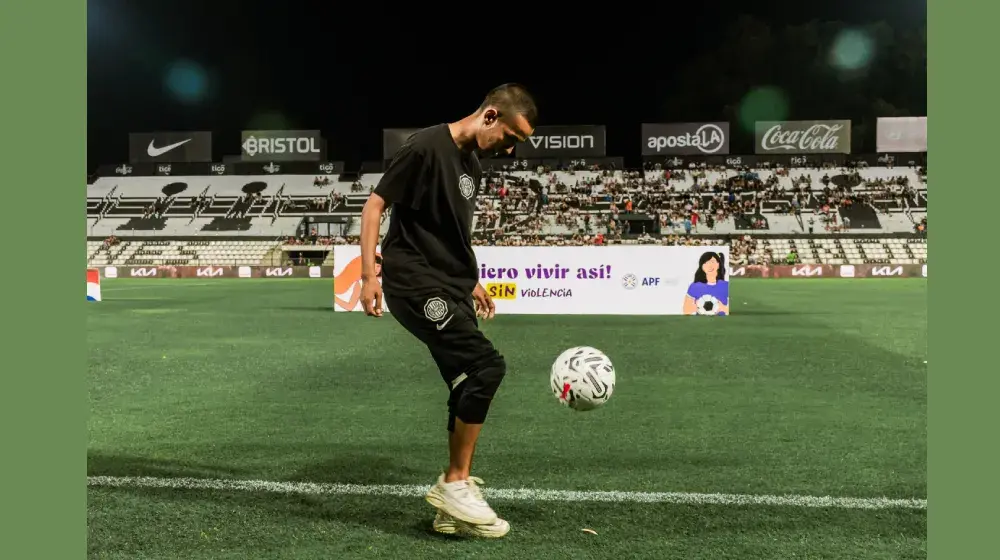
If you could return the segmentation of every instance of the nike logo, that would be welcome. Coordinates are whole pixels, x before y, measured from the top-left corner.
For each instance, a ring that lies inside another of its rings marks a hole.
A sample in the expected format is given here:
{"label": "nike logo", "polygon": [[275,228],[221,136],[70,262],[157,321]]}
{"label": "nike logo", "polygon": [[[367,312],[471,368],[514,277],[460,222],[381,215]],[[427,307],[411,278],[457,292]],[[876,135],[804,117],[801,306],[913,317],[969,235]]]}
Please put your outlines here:
{"label": "nike logo", "polygon": [[442,322],[436,325],[437,330],[440,331],[451,321],[454,316],[454,314],[452,314],[446,319]]}
{"label": "nike logo", "polygon": [[147,149],[147,154],[151,157],[157,157],[178,147],[186,143],[191,141],[191,139],[188,139],[172,144],[158,148],[154,146],[155,140],[154,138],[150,143]]}

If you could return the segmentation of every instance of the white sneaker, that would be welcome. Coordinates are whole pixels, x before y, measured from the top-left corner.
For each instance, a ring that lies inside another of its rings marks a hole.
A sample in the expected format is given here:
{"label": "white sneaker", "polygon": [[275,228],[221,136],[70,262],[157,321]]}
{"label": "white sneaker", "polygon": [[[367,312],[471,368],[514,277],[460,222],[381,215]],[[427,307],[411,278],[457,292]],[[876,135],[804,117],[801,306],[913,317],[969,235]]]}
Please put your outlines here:
{"label": "white sneaker", "polygon": [[458,520],[473,525],[490,525],[496,522],[498,518],[496,514],[485,501],[477,484],[482,484],[482,480],[476,477],[471,477],[467,480],[463,480],[445,483],[444,474],[440,474],[436,484],[429,491],[425,498],[431,505]]}
{"label": "white sneaker", "polygon": [[489,538],[500,538],[506,535],[510,529],[510,524],[505,520],[498,518],[493,524],[485,525],[473,525],[458,520],[439,509],[433,522],[433,528],[436,532],[449,535],[454,535]]}

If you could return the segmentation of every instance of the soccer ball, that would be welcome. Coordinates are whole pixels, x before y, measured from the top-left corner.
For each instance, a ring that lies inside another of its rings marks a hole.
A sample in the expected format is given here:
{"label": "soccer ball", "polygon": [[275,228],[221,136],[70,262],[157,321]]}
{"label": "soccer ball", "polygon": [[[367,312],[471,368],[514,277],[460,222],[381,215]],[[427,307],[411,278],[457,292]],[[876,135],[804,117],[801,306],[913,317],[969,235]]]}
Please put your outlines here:
{"label": "soccer ball", "polygon": [[558,356],[552,366],[550,378],[551,387],[554,395],[561,403],[576,411],[589,411],[599,407],[609,400],[613,392],[616,380],[615,369],[609,358],[601,351],[591,347],[582,346],[568,349]]}

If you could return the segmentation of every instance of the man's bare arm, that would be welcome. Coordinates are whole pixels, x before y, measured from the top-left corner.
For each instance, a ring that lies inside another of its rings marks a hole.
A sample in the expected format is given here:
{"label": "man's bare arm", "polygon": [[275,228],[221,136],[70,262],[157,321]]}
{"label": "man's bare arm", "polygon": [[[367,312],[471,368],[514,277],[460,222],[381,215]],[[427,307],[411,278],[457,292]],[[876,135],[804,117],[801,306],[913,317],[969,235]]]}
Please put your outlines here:
{"label": "man's bare arm", "polygon": [[366,282],[376,280],[376,250],[379,240],[379,233],[382,215],[385,210],[386,202],[379,194],[372,192],[364,206],[361,214],[360,241],[362,264],[362,279]]}

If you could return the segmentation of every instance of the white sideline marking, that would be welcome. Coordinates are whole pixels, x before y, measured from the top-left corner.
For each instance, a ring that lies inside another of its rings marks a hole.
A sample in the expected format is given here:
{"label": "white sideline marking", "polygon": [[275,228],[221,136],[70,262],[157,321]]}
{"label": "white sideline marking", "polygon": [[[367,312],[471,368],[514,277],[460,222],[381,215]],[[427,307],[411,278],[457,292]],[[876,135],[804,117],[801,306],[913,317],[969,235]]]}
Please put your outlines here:
{"label": "white sideline marking", "polygon": [[212,285],[214,282],[202,282],[198,283],[186,282],[180,282],[168,284],[153,284],[142,286],[110,286],[104,287],[102,284],[102,292],[111,292],[135,290],[144,290],[157,289],[165,287],[172,287],[183,286],[187,287],[194,286],[201,286]]}
{"label": "white sideline marking", "polygon": [[[578,491],[486,488],[482,489],[488,497],[500,500],[525,501],[598,502],[633,503],[663,503],[697,505],[752,505],[869,510],[902,509],[927,510],[927,499],[862,498],[792,495],[761,495],[672,492]],[[258,492],[315,495],[366,495],[412,497],[424,497],[430,486],[408,485],[374,485],[221,479],[135,477],[89,476],[87,480],[88,487],[141,488]]]}

